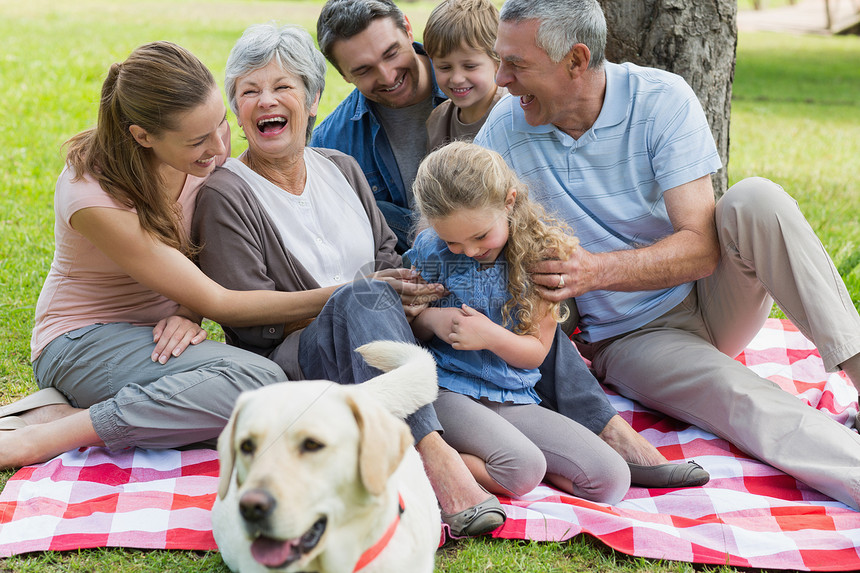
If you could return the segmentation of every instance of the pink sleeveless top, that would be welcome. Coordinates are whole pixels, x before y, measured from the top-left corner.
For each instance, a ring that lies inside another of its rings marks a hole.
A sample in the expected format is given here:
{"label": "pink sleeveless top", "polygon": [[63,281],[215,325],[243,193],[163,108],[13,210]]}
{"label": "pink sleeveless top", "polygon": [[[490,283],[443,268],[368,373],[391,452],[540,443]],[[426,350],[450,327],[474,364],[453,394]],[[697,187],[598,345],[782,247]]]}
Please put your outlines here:
{"label": "pink sleeveless top", "polygon": [[[70,220],[75,211],[90,207],[102,207],[132,212],[136,211],[117,202],[106,193],[95,180],[87,176],[73,183],[74,173],[68,166],[58,178],[55,194],[55,248],[54,257],[36,306],[35,324],[31,340],[31,359],[35,360],[48,343],[58,336],[89,324],[125,322],[138,325],[154,325],[160,320],[175,313],[179,305],[138,283],[87,239],[71,227]],[[204,179],[188,175],[178,201],[182,209],[185,232],[189,233],[197,193]]]}

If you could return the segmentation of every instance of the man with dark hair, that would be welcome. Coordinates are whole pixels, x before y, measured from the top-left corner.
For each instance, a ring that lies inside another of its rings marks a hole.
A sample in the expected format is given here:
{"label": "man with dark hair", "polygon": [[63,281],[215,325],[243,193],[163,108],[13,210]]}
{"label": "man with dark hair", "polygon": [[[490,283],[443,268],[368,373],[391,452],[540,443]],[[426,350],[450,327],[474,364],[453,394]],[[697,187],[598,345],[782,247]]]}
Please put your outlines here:
{"label": "man with dark hair", "polygon": [[[414,43],[410,24],[398,7],[389,0],[330,0],[323,8],[317,24],[317,36],[321,51],[347,81],[357,87],[312,133],[311,146],[337,149],[354,157],[365,174],[380,210],[398,239],[397,251],[401,253],[410,247],[408,237],[413,224],[411,186],[426,147],[425,120],[435,105],[445,98],[434,83],[430,63],[419,43]],[[480,487],[457,452],[446,443],[437,431],[424,436],[416,446],[442,510],[442,516],[454,535],[479,535],[496,529],[505,521],[505,515],[497,499]]]}
{"label": "man with dark hair", "polygon": [[337,149],[354,157],[360,165],[388,224],[398,237],[397,250],[402,253],[410,246],[409,236],[413,225],[411,188],[418,166],[426,151],[427,138],[425,123],[433,108],[446,99],[436,84],[429,59],[420,44],[414,41],[411,24],[399,8],[389,0],[330,0],[323,8],[317,24],[317,36],[321,51],[347,81],[356,88],[313,132],[310,145]]}

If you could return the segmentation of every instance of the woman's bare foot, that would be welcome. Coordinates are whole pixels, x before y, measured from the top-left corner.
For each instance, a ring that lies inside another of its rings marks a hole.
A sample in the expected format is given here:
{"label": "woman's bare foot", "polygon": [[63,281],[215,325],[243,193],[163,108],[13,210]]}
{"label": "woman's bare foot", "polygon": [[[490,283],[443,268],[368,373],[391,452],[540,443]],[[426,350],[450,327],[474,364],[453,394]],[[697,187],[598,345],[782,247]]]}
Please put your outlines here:
{"label": "woman's bare foot", "polygon": [[[28,426],[16,430],[0,432],[0,469],[17,468],[46,461],[62,453],[84,446],[100,446],[104,445],[92,426],[88,410],[66,407],[73,411],[62,410],[60,416],[44,423],[28,422]],[[46,416],[53,416],[57,413],[45,412]],[[52,405],[40,409],[54,408]]]}
{"label": "woman's bare foot", "polygon": [[631,474],[631,484],[646,487],[690,487],[703,485],[709,481],[710,477],[707,471],[693,461],[670,463],[658,450],[636,431],[619,415],[615,415],[600,434],[601,438],[621,455],[628,464]]}

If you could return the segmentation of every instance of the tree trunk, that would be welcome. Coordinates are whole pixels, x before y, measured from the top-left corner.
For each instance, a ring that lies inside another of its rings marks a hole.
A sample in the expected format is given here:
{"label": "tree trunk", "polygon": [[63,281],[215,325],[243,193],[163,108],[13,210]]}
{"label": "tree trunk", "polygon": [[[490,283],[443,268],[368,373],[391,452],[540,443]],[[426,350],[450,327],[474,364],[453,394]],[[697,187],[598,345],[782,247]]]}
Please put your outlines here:
{"label": "tree trunk", "polygon": [[731,97],[737,42],[737,0],[698,0],[694,3],[683,0],[600,0],[606,15],[608,28],[607,59],[614,62],[631,62],[641,65],[664,69],[682,76],[691,86],[701,102],[712,130],[723,165],[722,169],[713,176],[715,192],[719,197],[726,190],[728,181],[727,175]]}

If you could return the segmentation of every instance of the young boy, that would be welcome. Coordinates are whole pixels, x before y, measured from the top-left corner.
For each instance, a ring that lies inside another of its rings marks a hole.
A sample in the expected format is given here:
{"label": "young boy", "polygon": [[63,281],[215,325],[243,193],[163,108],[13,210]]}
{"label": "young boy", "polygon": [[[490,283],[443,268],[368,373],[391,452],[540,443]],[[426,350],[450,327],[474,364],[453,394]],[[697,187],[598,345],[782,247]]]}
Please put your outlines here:
{"label": "young boy", "polygon": [[453,140],[471,141],[484,123],[490,110],[507,91],[496,86],[495,77],[499,64],[499,58],[493,49],[496,38],[499,18],[497,9],[490,0],[445,0],[431,12],[423,36],[425,50],[430,57],[434,68],[437,84],[449,99],[436,107],[426,122],[428,134],[428,152]]}

